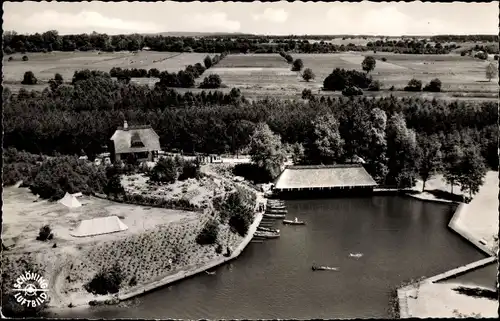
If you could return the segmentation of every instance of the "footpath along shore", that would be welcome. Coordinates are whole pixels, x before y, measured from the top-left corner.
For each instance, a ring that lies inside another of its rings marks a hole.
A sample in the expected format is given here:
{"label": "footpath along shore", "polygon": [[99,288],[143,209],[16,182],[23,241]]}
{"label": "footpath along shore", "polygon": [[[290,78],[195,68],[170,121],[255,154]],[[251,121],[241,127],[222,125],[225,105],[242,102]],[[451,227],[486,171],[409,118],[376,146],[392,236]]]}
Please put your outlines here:
{"label": "footpath along shore", "polygon": [[[483,317],[498,317],[498,301],[476,298],[456,293],[453,289],[461,284],[443,284],[437,282],[458,276],[493,263],[497,260],[498,247],[493,236],[498,234],[498,172],[492,172],[487,173],[486,181],[477,195],[469,204],[459,203],[452,218],[449,223],[448,227],[467,240],[489,256],[488,257],[451,270],[398,289],[397,293],[399,304],[399,312],[400,318],[447,317],[453,317],[455,313],[459,313],[470,316],[478,313]],[[423,196],[418,198],[425,201],[442,201],[438,199],[427,199]]]}

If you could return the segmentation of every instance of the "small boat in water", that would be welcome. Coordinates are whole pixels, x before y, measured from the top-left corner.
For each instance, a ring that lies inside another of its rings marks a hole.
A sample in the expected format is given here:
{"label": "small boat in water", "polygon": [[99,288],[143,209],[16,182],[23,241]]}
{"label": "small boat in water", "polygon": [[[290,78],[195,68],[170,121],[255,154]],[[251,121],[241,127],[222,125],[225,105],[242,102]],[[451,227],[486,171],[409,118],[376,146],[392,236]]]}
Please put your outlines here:
{"label": "small boat in water", "polygon": [[355,258],[359,258],[363,256],[363,254],[361,253],[351,253],[350,252],[349,257]]}
{"label": "small boat in water", "polygon": [[212,272],[206,271],[205,270],[206,274],[210,275],[214,275],[217,273],[214,271]]}
{"label": "small boat in water", "polygon": [[305,222],[303,221],[299,221],[295,216],[295,219],[293,220],[283,220],[284,225],[285,224],[294,225],[305,225]]}
{"label": "small boat in water", "polygon": [[258,226],[260,227],[257,227],[258,230],[268,232],[278,233],[281,231],[278,229],[273,229],[273,228]]}
{"label": "small boat in water", "polygon": [[268,214],[287,214],[287,210],[285,209],[268,209],[270,208],[266,209],[265,213]]}
{"label": "small boat in water", "polygon": [[282,210],[286,209],[286,206],[284,205],[267,205],[267,209],[270,210]]}
{"label": "small boat in water", "polygon": [[321,270],[327,271],[325,270],[332,271],[338,271],[339,269],[335,267],[321,266],[314,266],[313,264],[312,269],[314,271],[323,271]]}
{"label": "small boat in water", "polygon": [[266,218],[271,218],[276,219],[285,218],[286,216],[286,214],[276,214],[267,213],[263,214],[263,217]]}
{"label": "small boat in water", "polygon": [[269,238],[279,238],[280,236],[280,234],[278,233],[266,231],[256,231],[254,235],[254,236],[258,237]]}

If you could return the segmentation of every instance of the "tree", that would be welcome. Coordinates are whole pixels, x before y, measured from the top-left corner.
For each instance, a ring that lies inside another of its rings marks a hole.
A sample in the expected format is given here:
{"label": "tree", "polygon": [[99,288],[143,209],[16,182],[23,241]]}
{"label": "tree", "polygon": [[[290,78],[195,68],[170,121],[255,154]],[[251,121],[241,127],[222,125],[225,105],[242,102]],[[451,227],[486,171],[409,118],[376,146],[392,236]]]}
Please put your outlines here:
{"label": "tree", "polygon": [[58,73],[56,73],[53,79],[49,80],[49,84],[50,88],[53,92],[55,92],[59,86],[63,84],[63,76]]}
{"label": "tree", "polygon": [[422,191],[423,193],[425,190],[425,185],[429,178],[435,174],[442,169],[443,164],[442,163],[441,144],[438,137],[435,135],[429,136],[423,135],[419,135],[417,140],[418,142],[418,171],[419,175],[423,182]]}
{"label": "tree", "polygon": [[496,77],[498,73],[498,68],[493,63],[489,63],[486,67],[486,79],[487,77],[488,81],[491,81],[491,79]]}
{"label": "tree", "polygon": [[22,58],[22,61],[28,61],[29,60],[28,56],[24,55]]}
{"label": "tree", "polygon": [[440,92],[441,90],[442,83],[441,82],[438,78],[434,78],[436,79],[431,80],[429,84],[425,86],[424,91],[435,92]]}
{"label": "tree", "polygon": [[314,97],[312,93],[311,89],[305,88],[304,90],[303,88],[302,95],[302,99],[311,100],[314,98]]}
{"label": "tree", "polygon": [[214,244],[216,243],[219,231],[219,225],[217,221],[213,220],[209,220],[205,225],[201,231],[199,233],[196,238],[196,242],[201,245],[207,245]]}
{"label": "tree", "polygon": [[305,81],[309,82],[310,80],[315,78],[315,74],[313,72],[310,68],[306,68],[303,73],[302,76]]}
{"label": "tree", "polygon": [[302,164],[304,162],[305,154],[305,150],[303,145],[299,143],[296,143],[291,146],[292,158],[292,160],[294,165]]}
{"label": "tree", "polygon": [[416,137],[415,133],[412,129],[408,129],[403,114],[397,113],[390,118],[387,125],[386,133],[387,137],[388,165],[388,174],[385,182],[390,185],[395,185],[399,188],[404,188],[414,186],[417,169],[416,155],[417,149]]}
{"label": "tree", "polygon": [[32,71],[28,71],[24,73],[24,75],[23,79],[21,83],[25,85],[34,85],[37,83],[37,79]]}
{"label": "tree", "polygon": [[204,59],[204,64],[206,69],[209,69],[212,65],[212,58],[211,60],[210,56],[207,55]]}
{"label": "tree", "polygon": [[251,160],[259,167],[267,170],[273,178],[277,177],[281,171],[281,167],[286,160],[286,154],[281,141],[281,137],[278,135],[273,133],[266,123],[259,123],[256,127],[255,131],[250,140],[250,152]]}
{"label": "tree", "polygon": [[367,74],[374,70],[376,65],[376,61],[374,57],[370,56],[366,56],[368,57],[365,57],[362,63],[362,70],[364,70]]}
{"label": "tree", "polygon": [[292,71],[301,71],[304,65],[302,60],[301,59],[297,59],[293,62],[292,67]]}
{"label": "tree", "polygon": [[347,97],[354,96],[363,95],[363,91],[359,88],[356,86],[348,86],[342,90],[342,95]]}
{"label": "tree", "polygon": [[421,91],[422,87],[422,82],[419,80],[415,79],[411,79],[408,83],[408,85],[403,89],[406,91],[410,91],[414,92]]}
{"label": "tree", "polygon": [[463,154],[463,147],[460,141],[460,137],[457,131],[453,133],[448,135],[447,136],[443,147],[444,151],[443,159],[444,169],[443,175],[447,183],[451,185],[451,192],[453,195],[453,188],[455,184],[459,182],[459,179],[461,175],[461,165]]}
{"label": "tree", "polygon": [[460,163],[460,174],[458,180],[461,186],[461,190],[464,192],[468,191],[470,199],[471,199],[473,195],[477,193],[484,182],[484,178],[486,175],[486,168],[484,160],[481,155],[479,150],[476,145],[471,145],[464,150],[463,156]]}
{"label": "tree", "polygon": [[370,114],[368,141],[368,148],[362,153],[365,158],[367,171],[371,174],[377,183],[383,183],[387,174],[387,145],[386,132],[387,116],[385,112],[378,108],[373,108]]}
{"label": "tree", "polygon": [[220,88],[220,87],[222,83],[220,76],[216,74],[210,74],[209,76],[205,77],[202,83],[201,83],[199,87],[201,88],[210,89]]}
{"label": "tree", "polygon": [[344,141],[341,137],[339,131],[339,123],[337,119],[333,114],[330,113],[325,115],[317,116],[312,124],[313,128],[313,142],[305,151],[307,159],[312,162],[318,164],[323,164],[328,165],[333,164],[339,161],[343,155],[343,149]]}

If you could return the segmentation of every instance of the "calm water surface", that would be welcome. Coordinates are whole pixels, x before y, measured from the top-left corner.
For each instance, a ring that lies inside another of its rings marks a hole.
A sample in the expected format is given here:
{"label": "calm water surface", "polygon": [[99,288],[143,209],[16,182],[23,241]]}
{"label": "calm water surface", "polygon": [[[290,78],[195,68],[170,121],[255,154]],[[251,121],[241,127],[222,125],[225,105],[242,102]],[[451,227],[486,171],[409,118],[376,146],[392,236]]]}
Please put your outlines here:
{"label": "calm water surface", "polygon": [[[231,263],[217,268],[216,276],[202,274],[127,302],[128,307],[118,306],[93,308],[83,312],[73,312],[58,317],[105,318],[180,318],[184,319],[219,318],[257,319],[284,318],[304,319],[309,318],[352,318],[387,317],[388,297],[390,290],[404,281],[421,276],[431,276],[468,263],[484,258],[483,254],[446,227],[452,213],[448,205],[426,203],[408,198],[389,196],[378,197],[287,201],[289,217],[297,217],[306,221],[307,226],[284,226],[278,221],[275,225],[281,229],[281,238],[260,243],[251,243],[240,257]],[[313,263],[338,267],[339,271],[310,271]],[[364,253],[360,259],[349,258],[349,253]]]}

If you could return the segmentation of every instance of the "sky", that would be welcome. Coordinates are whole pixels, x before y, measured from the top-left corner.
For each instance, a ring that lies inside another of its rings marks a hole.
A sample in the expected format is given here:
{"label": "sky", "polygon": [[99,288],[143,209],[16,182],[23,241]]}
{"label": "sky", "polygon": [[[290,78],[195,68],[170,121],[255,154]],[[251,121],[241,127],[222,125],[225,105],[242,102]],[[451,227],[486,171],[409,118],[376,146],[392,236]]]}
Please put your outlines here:
{"label": "sky", "polygon": [[320,2],[254,2],[248,3],[226,2],[199,2],[179,3],[170,1],[162,2],[56,2],[3,2],[3,31],[13,30],[22,34],[58,30],[60,34],[89,33],[94,32],[112,34],[143,33],[152,33],[173,31],[202,32],[234,32],[271,35],[308,34],[322,35],[351,34],[396,36],[405,35],[468,34],[498,34],[498,21],[499,11],[498,2],[484,3],[472,3],[454,2],[450,3],[394,2],[375,3],[366,1],[359,3],[335,2],[330,3]]}

